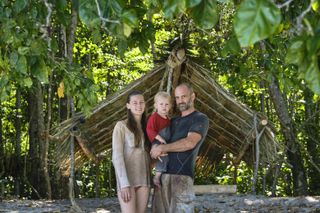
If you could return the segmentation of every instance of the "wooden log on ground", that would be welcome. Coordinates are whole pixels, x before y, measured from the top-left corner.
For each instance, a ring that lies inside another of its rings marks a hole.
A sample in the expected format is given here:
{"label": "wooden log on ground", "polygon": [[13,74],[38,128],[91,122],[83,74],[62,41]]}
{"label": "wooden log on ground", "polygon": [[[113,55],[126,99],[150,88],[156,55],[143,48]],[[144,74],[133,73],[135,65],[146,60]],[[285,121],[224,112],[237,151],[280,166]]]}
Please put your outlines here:
{"label": "wooden log on ground", "polygon": [[194,191],[196,195],[205,194],[222,193],[228,194],[232,194],[236,193],[237,187],[236,189],[236,185],[194,185]]}

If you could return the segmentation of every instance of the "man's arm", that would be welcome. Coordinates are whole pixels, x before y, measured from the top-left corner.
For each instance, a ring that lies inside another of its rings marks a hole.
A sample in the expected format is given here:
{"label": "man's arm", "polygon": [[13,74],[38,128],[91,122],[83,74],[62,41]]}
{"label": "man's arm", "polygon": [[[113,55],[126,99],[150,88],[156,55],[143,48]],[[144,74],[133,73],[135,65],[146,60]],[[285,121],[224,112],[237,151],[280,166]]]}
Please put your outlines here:
{"label": "man's arm", "polygon": [[167,144],[163,144],[153,147],[150,152],[152,158],[156,159],[157,158],[163,153],[172,152],[182,152],[193,149],[201,140],[202,137],[201,134],[194,132],[189,132],[187,136],[187,137],[181,139],[172,143]]}

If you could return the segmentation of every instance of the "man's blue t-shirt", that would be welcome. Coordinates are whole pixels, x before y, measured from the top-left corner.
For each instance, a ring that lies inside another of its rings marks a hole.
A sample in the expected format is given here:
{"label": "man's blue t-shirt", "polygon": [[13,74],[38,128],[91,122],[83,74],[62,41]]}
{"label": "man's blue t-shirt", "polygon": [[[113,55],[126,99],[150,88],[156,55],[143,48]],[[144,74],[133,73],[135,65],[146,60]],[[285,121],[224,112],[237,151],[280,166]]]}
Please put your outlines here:
{"label": "man's blue t-shirt", "polygon": [[204,114],[197,111],[195,111],[190,114],[186,116],[182,117],[180,116],[172,118],[170,126],[164,129],[159,133],[167,142],[167,143],[171,143],[188,136],[188,133],[193,132],[198,133],[202,136],[200,142],[191,150],[183,152],[168,152],[169,158],[169,162],[167,166],[167,171],[164,173],[173,174],[177,174],[191,176],[189,177],[194,178],[194,171],[196,159],[199,149],[205,138],[207,134],[209,123],[208,117]]}

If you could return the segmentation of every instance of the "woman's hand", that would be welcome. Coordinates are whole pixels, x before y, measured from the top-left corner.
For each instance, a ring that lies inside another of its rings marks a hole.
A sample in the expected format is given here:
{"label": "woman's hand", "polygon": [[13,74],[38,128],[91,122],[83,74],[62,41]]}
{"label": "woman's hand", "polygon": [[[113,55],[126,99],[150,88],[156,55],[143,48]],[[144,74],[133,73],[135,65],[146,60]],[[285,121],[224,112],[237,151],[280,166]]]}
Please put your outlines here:
{"label": "woman's hand", "polygon": [[122,200],[126,203],[130,201],[131,200],[131,196],[130,187],[124,187],[126,188],[122,188],[120,191]]}

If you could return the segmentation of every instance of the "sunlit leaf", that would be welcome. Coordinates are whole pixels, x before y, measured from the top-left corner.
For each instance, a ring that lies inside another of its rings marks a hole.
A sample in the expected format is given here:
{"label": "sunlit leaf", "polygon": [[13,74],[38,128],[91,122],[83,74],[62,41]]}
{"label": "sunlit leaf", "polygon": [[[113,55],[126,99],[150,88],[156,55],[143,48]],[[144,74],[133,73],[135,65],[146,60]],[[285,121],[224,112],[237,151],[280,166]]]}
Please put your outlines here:
{"label": "sunlit leaf", "polygon": [[32,79],[29,77],[23,79],[23,83],[25,87],[31,88],[31,87],[33,84]]}
{"label": "sunlit leaf", "polygon": [[64,92],[65,90],[63,80],[62,83],[61,81],[57,90],[57,93],[59,98],[63,98],[64,96]]}
{"label": "sunlit leaf", "polygon": [[193,8],[191,13],[195,23],[204,29],[209,29],[211,28],[217,23],[218,19],[218,15],[216,5],[216,1],[214,0],[203,0],[202,2],[195,7]]}
{"label": "sunlit leaf", "polygon": [[132,31],[132,28],[128,25],[125,23],[123,25],[123,31],[125,36],[128,37],[129,37]]}
{"label": "sunlit leaf", "polygon": [[241,4],[236,14],[234,21],[234,28],[241,47],[246,47],[251,45],[258,41],[269,37],[275,32],[279,25],[281,21],[281,14],[280,10],[274,3],[269,0],[244,0]]}
{"label": "sunlit leaf", "polygon": [[312,5],[312,9],[316,12],[320,13],[320,0],[315,0],[317,1],[314,1]]}

